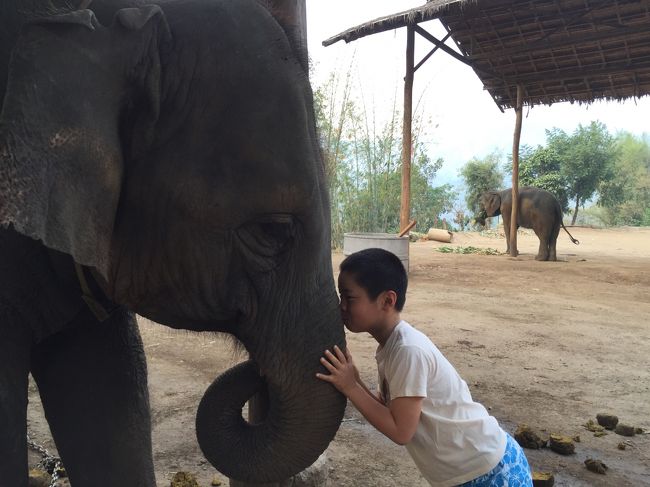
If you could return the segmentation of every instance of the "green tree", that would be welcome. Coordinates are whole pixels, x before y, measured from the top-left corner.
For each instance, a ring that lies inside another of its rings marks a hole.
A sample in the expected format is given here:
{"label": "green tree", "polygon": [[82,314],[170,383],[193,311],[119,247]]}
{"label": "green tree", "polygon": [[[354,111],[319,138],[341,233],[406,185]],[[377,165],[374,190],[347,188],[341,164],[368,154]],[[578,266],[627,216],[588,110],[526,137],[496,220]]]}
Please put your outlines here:
{"label": "green tree", "polygon": [[[523,146],[520,153],[519,182],[519,186],[532,186],[540,188],[550,192],[556,196],[564,212],[568,211],[568,203],[569,199],[567,189],[567,185],[562,174],[562,160],[560,155],[553,147],[538,146],[535,150],[528,146]],[[507,168],[507,173],[512,173],[511,157],[510,164]]]}
{"label": "green tree", "polygon": [[439,186],[432,185],[436,174],[443,164],[443,159],[439,158],[433,163],[427,154],[421,151],[412,165],[411,184],[411,215],[418,223],[418,228],[423,229],[434,227],[439,220],[440,215],[451,211],[457,195],[450,184]]}
{"label": "green tree", "polygon": [[[378,124],[362,102],[351,97],[351,80],[349,75],[342,80],[334,73],[326,82],[315,90],[315,110],[320,141],[329,183],[332,220],[332,245],[341,246],[345,232],[382,232],[395,233],[399,232],[401,195],[401,114],[397,107],[397,96],[393,101],[392,110],[385,124]],[[411,166],[411,217],[418,221],[418,228],[428,228],[441,214],[450,210],[456,195],[449,185],[435,186],[434,181],[437,172],[443,164],[442,159],[431,160],[422,141],[428,129],[428,122],[416,111],[413,121],[413,160]]]}
{"label": "green tree", "polygon": [[349,142],[345,136],[345,129],[355,109],[351,96],[352,82],[349,68],[343,80],[336,72],[332,72],[326,81],[314,91],[314,107],[325,170],[329,185],[330,204],[332,209],[331,220],[333,239],[342,234],[344,225],[341,219],[340,205],[341,189],[346,183],[340,179],[341,168],[349,150]]}
{"label": "green tree", "polygon": [[598,204],[605,209],[605,223],[609,225],[617,225],[650,226],[650,136],[646,135],[638,137],[624,131],[617,136],[616,143],[618,150],[618,156],[613,165],[612,178],[604,182],[599,189],[600,198]]}
{"label": "green tree", "polygon": [[592,198],[602,183],[613,177],[612,169],[617,150],[614,140],[603,123],[594,121],[585,127],[580,124],[571,136],[556,128],[546,132],[548,149],[556,152],[561,162],[561,179],[565,181],[568,198],[576,202],[571,223],[575,224],[579,208]]}
{"label": "green tree", "polygon": [[466,189],[466,193],[465,198],[467,207],[473,214],[475,218],[478,214],[480,209],[480,196],[487,191],[494,191],[502,188],[503,184],[504,175],[500,168],[501,153],[495,151],[482,159],[474,158],[467,162],[460,170],[460,174],[464,181]]}

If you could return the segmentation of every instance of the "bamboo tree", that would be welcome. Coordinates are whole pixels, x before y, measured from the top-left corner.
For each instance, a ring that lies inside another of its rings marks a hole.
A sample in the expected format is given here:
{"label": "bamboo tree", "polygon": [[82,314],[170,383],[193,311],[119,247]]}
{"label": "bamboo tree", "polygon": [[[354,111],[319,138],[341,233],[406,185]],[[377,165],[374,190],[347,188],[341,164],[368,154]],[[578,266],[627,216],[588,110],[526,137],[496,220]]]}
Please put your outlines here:
{"label": "bamboo tree", "polygon": [[[378,123],[374,104],[369,106],[362,97],[359,103],[350,96],[350,79],[348,74],[345,83],[338,85],[338,76],[330,76],[324,85],[316,89],[315,96],[318,102],[317,119],[321,137],[330,183],[332,214],[332,236],[334,245],[341,245],[344,233],[352,231],[397,233],[399,229],[401,178],[401,166],[394,161],[401,161],[401,115],[396,94],[393,99],[387,123]],[[413,216],[425,225],[433,222],[441,213],[450,211],[456,196],[449,185],[433,187],[435,174],[442,164],[441,158],[434,161],[426,154],[426,146],[421,140],[427,132],[427,125],[420,113],[415,110],[412,179],[412,200]]]}

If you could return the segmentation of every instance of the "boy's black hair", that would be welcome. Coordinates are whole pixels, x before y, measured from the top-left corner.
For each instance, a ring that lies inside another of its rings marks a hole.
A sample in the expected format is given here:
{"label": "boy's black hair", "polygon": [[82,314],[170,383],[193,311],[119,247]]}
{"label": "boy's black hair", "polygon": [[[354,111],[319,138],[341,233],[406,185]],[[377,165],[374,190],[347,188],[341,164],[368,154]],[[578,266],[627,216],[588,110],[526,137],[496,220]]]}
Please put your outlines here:
{"label": "boy's black hair", "polygon": [[395,309],[401,312],[405,303],[408,278],[404,266],[396,255],[386,250],[379,248],[369,248],[351,254],[342,261],[339,267],[340,272],[346,272],[352,275],[359,286],[365,289],[370,299],[375,300],[381,292],[392,290],[397,294]]}

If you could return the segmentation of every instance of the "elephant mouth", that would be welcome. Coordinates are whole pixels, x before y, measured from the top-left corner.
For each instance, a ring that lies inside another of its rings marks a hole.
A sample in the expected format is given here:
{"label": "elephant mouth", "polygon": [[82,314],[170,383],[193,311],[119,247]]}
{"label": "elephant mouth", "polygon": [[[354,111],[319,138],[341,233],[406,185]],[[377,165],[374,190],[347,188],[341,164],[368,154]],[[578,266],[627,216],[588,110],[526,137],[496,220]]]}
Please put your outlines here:
{"label": "elephant mouth", "polygon": [[211,319],[192,319],[185,316],[182,317],[146,309],[146,307],[138,307],[134,309],[138,314],[154,322],[176,329],[181,329],[199,332],[207,331],[228,333],[234,335],[241,316],[237,313],[227,314],[225,313],[221,316]]}

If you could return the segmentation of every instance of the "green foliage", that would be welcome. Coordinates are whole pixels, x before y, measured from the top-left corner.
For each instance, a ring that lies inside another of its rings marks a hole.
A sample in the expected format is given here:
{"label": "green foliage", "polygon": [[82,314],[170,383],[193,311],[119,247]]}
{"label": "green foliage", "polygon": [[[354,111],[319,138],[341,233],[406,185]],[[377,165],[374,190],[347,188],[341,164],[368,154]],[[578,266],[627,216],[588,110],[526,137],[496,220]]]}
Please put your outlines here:
{"label": "green foliage", "polygon": [[613,138],[609,133],[605,125],[600,122],[593,121],[586,127],[579,125],[571,136],[557,128],[547,131],[547,146],[558,153],[561,161],[560,176],[564,180],[568,198],[574,200],[575,205],[572,223],[576,221],[579,206],[592,198],[601,184],[613,176],[612,166],[617,154],[617,149]]}
{"label": "green foliage", "polygon": [[[619,149],[613,138],[601,122],[594,121],[585,127],[581,125],[570,135],[557,128],[546,131],[546,146],[539,146],[535,149],[525,146],[521,149],[519,170],[520,186],[533,186],[547,190],[556,196],[564,212],[568,212],[570,200],[574,202],[573,224],[576,220],[579,207],[592,198],[596,192],[605,187],[615,174],[614,165]],[[617,189],[610,185],[608,198],[616,198]]]}
{"label": "green foliage", "polygon": [[[562,164],[562,160],[560,154],[553,147],[546,147],[538,146],[535,150],[527,146],[523,146],[520,155],[519,180],[520,186],[532,186],[540,188],[550,192],[556,196],[562,208],[563,212],[567,212],[569,199],[566,184],[561,172]],[[511,163],[508,167],[508,173],[513,172]]]}
{"label": "green foliage", "polygon": [[602,183],[599,190],[600,196],[598,204],[606,210],[603,216],[604,223],[608,225],[619,225],[650,226],[650,138],[647,134],[638,138],[629,133],[623,132],[616,139],[616,144],[618,151],[618,156],[615,160],[612,169],[612,177]]}
{"label": "green foliage", "polygon": [[[351,80],[349,75],[342,81],[333,73],[327,82],[315,90],[315,109],[322,150],[329,184],[332,227],[332,244],[341,247],[345,232],[375,232],[398,233],[400,229],[401,183],[401,148],[402,144],[401,127],[402,118],[394,98],[391,116],[385,124],[378,126],[363,104],[351,98]],[[434,226],[440,214],[450,211],[456,195],[450,185],[436,186],[432,184],[438,171],[443,163],[442,159],[431,160],[420,140],[427,127],[426,121],[416,114],[413,121],[413,154],[411,166],[411,218],[417,220],[417,228],[424,229]]]}
{"label": "green foliage", "polygon": [[493,255],[503,255],[503,253],[495,249],[491,248],[480,248],[472,246],[443,246],[435,248],[435,250],[442,253],[449,253],[470,254]]}
{"label": "green foliage", "polygon": [[504,174],[499,168],[501,156],[499,152],[493,152],[482,159],[474,158],[466,163],[460,170],[460,174],[465,182],[466,190],[465,198],[467,207],[472,214],[476,217],[480,210],[480,196],[487,191],[493,191],[501,189],[503,185]]}

